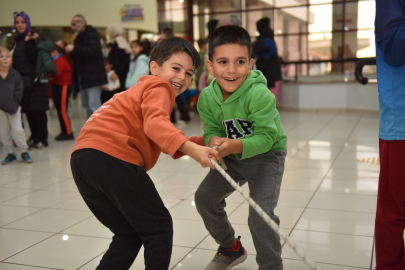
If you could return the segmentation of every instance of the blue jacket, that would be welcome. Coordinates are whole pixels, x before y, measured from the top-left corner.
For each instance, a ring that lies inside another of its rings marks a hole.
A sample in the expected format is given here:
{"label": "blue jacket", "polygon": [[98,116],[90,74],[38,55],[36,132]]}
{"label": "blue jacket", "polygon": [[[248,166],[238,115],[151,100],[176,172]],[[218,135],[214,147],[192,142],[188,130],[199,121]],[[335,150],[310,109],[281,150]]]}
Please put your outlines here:
{"label": "blue jacket", "polygon": [[405,45],[405,7],[404,0],[376,0],[376,19],[375,23],[376,43],[377,75],[380,107],[380,118],[379,137],[384,140],[405,140]]}

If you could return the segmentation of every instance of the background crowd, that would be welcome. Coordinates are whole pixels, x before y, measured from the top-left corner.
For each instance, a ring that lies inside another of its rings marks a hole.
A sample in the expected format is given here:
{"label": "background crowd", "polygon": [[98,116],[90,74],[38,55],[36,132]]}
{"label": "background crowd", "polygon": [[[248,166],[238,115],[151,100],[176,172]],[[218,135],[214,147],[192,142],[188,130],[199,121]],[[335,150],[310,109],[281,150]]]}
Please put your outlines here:
{"label": "background crowd", "polygon": [[[115,94],[134,86],[140,77],[149,74],[149,55],[154,46],[162,40],[174,37],[173,30],[169,27],[164,28],[160,34],[160,38],[155,42],[151,42],[147,39],[128,41],[123,28],[118,23],[112,23],[107,27],[106,31],[110,41],[107,45],[107,49],[103,51],[101,39],[95,28],[88,24],[85,17],[79,14],[72,17],[71,28],[75,35],[74,44],[67,44],[64,40],[53,41],[42,38],[31,27],[30,17],[23,12],[15,12],[14,17],[14,26],[16,34],[14,44],[9,49],[11,70],[16,71],[22,78],[22,95],[16,99],[18,104],[18,112],[9,113],[2,106],[0,101],[0,111],[6,114],[9,119],[0,122],[0,129],[9,131],[0,133],[1,140],[8,153],[2,164],[7,164],[16,159],[10,141],[23,153],[30,158],[22,159],[27,162],[33,162],[26,150],[48,147],[48,122],[47,112],[53,105],[57,111],[61,133],[55,137],[55,141],[74,140],[69,112],[71,95],[75,98],[80,94],[82,105],[88,118],[105,102]],[[257,22],[257,29],[260,34],[253,46],[254,52],[252,56],[256,61],[256,69],[262,71],[268,81],[268,86],[277,98],[278,88],[278,83],[281,79],[280,63],[277,52],[273,31],[270,27],[270,19],[264,18]],[[171,115],[171,123],[185,124],[191,119],[189,114],[196,103],[200,92],[210,83],[213,78],[207,71],[205,64],[207,57],[207,43],[207,39],[201,39],[197,42],[202,64],[196,71],[189,89],[176,99],[176,105]],[[218,27],[224,25],[241,25],[239,19],[233,16],[219,20],[211,20],[207,25],[210,33]],[[19,113],[25,114],[31,134],[25,142],[11,131],[18,126],[24,127],[23,117]],[[18,118],[19,122],[11,127],[11,115]],[[175,118],[178,113],[181,119]]]}

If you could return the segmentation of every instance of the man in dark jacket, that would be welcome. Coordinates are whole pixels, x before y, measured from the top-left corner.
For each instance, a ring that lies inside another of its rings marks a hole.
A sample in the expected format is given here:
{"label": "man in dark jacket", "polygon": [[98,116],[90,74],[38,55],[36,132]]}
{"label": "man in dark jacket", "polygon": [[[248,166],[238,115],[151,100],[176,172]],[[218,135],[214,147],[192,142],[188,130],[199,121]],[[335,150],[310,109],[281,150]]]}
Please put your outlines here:
{"label": "man in dark jacket", "polygon": [[86,109],[87,119],[91,116],[93,112],[97,110],[101,105],[100,95],[101,93],[100,86],[108,83],[103,60],[100,39],[95,28],[87,24],[83,15],[75,15],[72,19],[70,28],[78,34],[73,45],[67,45],[65,48],[66,53],[71,53],[71,58],[73,62],[74,68],[73,72],[74,92],[76,95],[80,90],[82,101],[82,106]]}
{"label": "man in dark jacket", "polygon": [[256,65],[257,69],[261,71],[267,80],[267,84],[268,88],[274,87],[276,81],[280,81],[282,79],[281,74],[281,68],[280,63],[277,52],[277,48],[274,39],[274,33],[270,26],[270,19],[265,17],[256,22],[258,33],[259,31],[260,35],[252,45],[255,56],[257,58]]}

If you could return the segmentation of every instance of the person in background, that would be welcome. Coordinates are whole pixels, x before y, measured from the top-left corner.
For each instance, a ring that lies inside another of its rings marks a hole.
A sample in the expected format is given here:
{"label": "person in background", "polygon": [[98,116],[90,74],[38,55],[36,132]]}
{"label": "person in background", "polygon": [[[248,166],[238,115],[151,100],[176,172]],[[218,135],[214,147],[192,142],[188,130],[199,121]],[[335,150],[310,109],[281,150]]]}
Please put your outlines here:
{"label": "person in background", "polygon": [[202,62],[202,63],[197,69],[195,75],[196,80],[196,84],[197,86],[201,75],[204,72],[202,71],[206,71],[206,64],[205,64],[207,49],[207,40],[205,39],[200,39],[197,41],[199,49],[199,54],[201,58]]}
{"label": "person in background", "polygon": [[165,39],[174,37],[173,29],[170,27],[166,27],[162,30],[161,35],[161,40],[164,40]]}
{"label": "person in background", "polygon": [[[121,87],[120,82],[121,81],[117,79],[114,81],[111,80],[111,76],[114,72],[115,74],[114,67],[114,66],[108,58],[105,58],[104,62],[105,64],[105,68],[107,75],[108,80],[108,84],[101,86],[101,90],[106,91],[113,91],[118,89]],[[109,101],[107,100],[102,103]]]}
{"label": "person in background", "polygon": [[[254,53],[257,59],[256,64],[257,69],[261,71],[265,77],[267,81],[267,85],[270,90],[273,90],[276,82],[282,80],[281,70],[281,66],[279,58],[277,52],[277,47],[274,40],[274,33],[270,26],[270,19],[265,17],[256,22],[257,29],[260,35],[252,45]],[[272,91],[276,98],[276,103],[278,96],[278,92]]]}
{"label": "person in background", "polygon": [[88,119],[91,116],[93,112],[101,106],[100,94],[101,94],[100,86],[108,83],[105,71],[100,40],[99,36],[95,28],[90,25],[87,25],[85,17],[79,14],[73,17],[71,23],[71,28],[77,35],[74,41],[74,45],[70,44],[65,46],[65,52],[70,54],[71,59],[73,62],[73,77],[74,87],[73,91],[75,96],[80,92],[82,101],[82,105],[86,110],[86,115]]}
{"label": "person in background", "polygon": [[110,99],[115,94],[126,90],[125,83],[129,68],[131,48],[129,44],[123,35],[123,30],[120,24],[115,23],[111,23],[107,28],[107,34],[109,37],[111,42],[107,45],[110,49],[107,57],[112,64],[114,68],[114,72],[110,75],[109,79],[112,83],[119,79],[120,85],[118,89],[111,91],[103,91],[101,95],[101,102],[104,103]]}
{"label": "person in background", "polygon": [[20,104],[23,113],[25,113],[27,118],[31,133],[27,143],[30,148],[40,148],[48,145],[47,136],[48,138],[47,119],[46,110],[49,110],[49,102],[46,84],[40,82],[38,77],[37,79],[36,68],[38,52],[36,39],[40,36],[32,30],[29,16],[23,12],[18,13],[14,13],[14,28],[16,31],[15,41],[12,47],[12,67],[21,75],[23,82],[23,95]]}
{"label": "person in background", "polygon": [[131,47],[133,55],[133,58],[130,63],[129,67],[129,71],[126,78],[125,85],[126,90],[136,84],[140,77],[149,74],[149,61],[150,45],[149,41],[135,40],[131,42]]}
{"label": "person in background", "polygon": [[21,156],[24,162],[29,163],[34,162],[27,151],[28,147],[26,143],[25,134],[22,127],[20,109],[20,102],[23,92],[23,84],[22,79],[19,73],[11,67],[11,54],[9,50],[3,47],[0,47],[0,139],[4,148],[8,154],[4,160],[2,160],[2,164],[5,165],[10,163],[17,158],[14,152],[13,140],[21,152]]}
{"label": "person in background", "polygon": [[404,1],[390,1],[376,0],[376,17],[375,21],[377,77],[380,109],[379,138],[380,172],[378,187],[377,206],[375,225],[375,246],[376,270],[405,270],[404,245],[405,215],[405,121],[405,34],[405,8]]}
{"label": "person in background", "polygon": [[61,133],[57,136],[55,138],[56,141],[70,140],[74,140],[74,136],[72,131],[71,122],[67,112],[68,105],[70,96],[72,91],[71,87],[72,73],[72,68],[70,63],[65,55],[63,54],[66,43],[62,40],[55,43],[55,47],[51,54],[57,69],[57,76],[50,76],[50,82],[52,89],[52,98],[58,114],[59,124],[60,122]]}

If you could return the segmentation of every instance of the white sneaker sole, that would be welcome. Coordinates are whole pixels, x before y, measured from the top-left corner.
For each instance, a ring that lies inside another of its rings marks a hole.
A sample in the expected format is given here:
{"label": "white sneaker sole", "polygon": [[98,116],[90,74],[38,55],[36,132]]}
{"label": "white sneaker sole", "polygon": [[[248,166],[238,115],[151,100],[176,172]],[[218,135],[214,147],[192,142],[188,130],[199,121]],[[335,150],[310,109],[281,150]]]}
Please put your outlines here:
{"label": "white sneaker sole", "polygon": [[229,270],[235,266],[243,262],[247,259],[247,253],[245,249],[245,255],[243,255],[236,260],[231,263],[226,269],[227,270]]}

